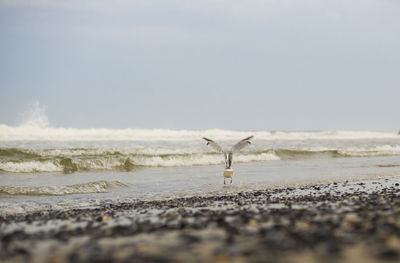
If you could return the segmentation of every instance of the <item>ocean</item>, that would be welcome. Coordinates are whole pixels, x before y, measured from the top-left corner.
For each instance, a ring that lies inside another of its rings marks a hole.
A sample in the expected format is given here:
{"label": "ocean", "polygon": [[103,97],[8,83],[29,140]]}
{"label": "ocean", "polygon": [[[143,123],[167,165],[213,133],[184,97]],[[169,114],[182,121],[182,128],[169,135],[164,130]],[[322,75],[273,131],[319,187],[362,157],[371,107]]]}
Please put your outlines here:
{"label": "ocean", "polygon": [[[305,185],[320,183],[396,177],[400,175],[400,136],[393,132],[349,131],[242,131],[220,130],[110,129],[83,129],[40,127],[26,125],[17,127],[0,125],[0,213],[11,213],[43,209],[57,209],[87,207],[106,202],[113,202],[117,200],[153,200],[198,195],[209,195],[233,193],[239,191]],[[224,185],[222,177],[224,157],[207,146],[202,137],[210,138],[220,143],[223,148],[227,149],[236,142],[253,134],[252,144],[233,156],[233,168],[235,172],[232,185]]]}

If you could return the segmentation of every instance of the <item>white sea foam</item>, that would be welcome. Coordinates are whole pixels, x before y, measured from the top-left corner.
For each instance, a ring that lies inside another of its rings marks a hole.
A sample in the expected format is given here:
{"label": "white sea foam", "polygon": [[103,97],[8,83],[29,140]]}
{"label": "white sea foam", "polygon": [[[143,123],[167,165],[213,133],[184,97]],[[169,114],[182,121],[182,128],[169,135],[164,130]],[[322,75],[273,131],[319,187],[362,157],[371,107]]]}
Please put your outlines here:
{"label": "white sea foam", "polygon": [[[70,162],[62,162],[66,159],[55,158],[51,160],[43,161],[38,160],[18,161],[0,161],[0,170],[10,172],[21,173],[44,172],[80,171],[101,170],[111,170],[132,169],[136,167],[175,167],[188,166],[211,165],[224,164],[224,157],[220,154],[187,154],[183,155],[151,156],[140,155],[126,156],[86,156],[83,158],[76,158],[68,159]],[[243,163],[259,161],[273,161],[280,160],[279,156],[272,152],[270,153],[258,153],[233,156],[235,163]]]}
{"label": "white sea foam", "polygon": [[126,187],[127,185],[117,181],[98,181],[86,183],[70,185],[56,186],[0,186],[0,193],[10,195],[62,195],[75,194],[98,193],[102,193],[115,188]]}
{"label": "white sea foam", "polygon": [[241,131],[219,130],[214,129],[210,130],[179,130],[157,129],[90,129],[58,128],[26,126],[13,127],[5,125],[0,125],[0,141],[24,141],[28,140],[63,141],[160,141],[185,141],[198,140],[202,137],[210,137],[216,140],[238,140],[251,134],[255,136],[256,140],[321,140],[354,139],[394,139],[399,137],[396,133],[358,131],[306,131],[302,132],[268,131]]}
{"label": "white sea foam", "polygon": [[167,167],[223,164],[224,160],[222,155],[213,152],[203,141],[201,137],[209,137],[219,142],[224,148],[250,135],[254,135],[253,143],[243,151],[234,155],[234,163],[241,162],[277,161],[283,159],[303,158],[308,156],[337,157],[358,157],[400,155],[400,136],[394,133],[358,131],[237,131],[212,129],[208,130],[131,129],[83,129],[50,127],[43,107],[37,105],[29,112],[27,120],[17,127],[0,125],[0,170],[10,172],[67,172],[101,170],[131,170],[137,167]]}
{"label": "white sea foam", "polygon": [[63,157],[73,157],[96,156],[105,156],[122,155],[126,156],[133,155],[158,156],[171,155],[177,155],[204,154],[208,153],[209,151],[208,147],[203,147],[203,149],[195,148],[162,148],[152,148],[148,147],[143,149],[139,148],[79,148],[52,149],[18,149],[18,151],[43,157],[50,157],[54,156]]}
{"label": "white sea foam", "polygon": [[[207,165],[212,165],[223,164],[224,162],[223,156],[219,154],[205,154],[201,155],[195,155],[173,156],[164,158],[157,156],[143,158],[132,158],[132,162],[140,166],[159,167],[169,167],[184,166]],[[275,161],[280,159],[276,154],[272,153],[263,153],[259,154],[254,154],[240,155],[234,156],[234,163],[244,163],[258,161]]]}
{"label": "white sea foam", "polygon": [[14,162],[8,161],[6,162],[0,162],[0,170],[12,172],[22,173],[33,172],[61,172],[63,171],[63,167],[57,164],[56,162],[52,161],[47,161],[43,162],[39,161],[28,161]]}
{"label": "white sea foam", "polygon": [[[0,170],[10,172],[21,173],[44,172],[67,172],[101,170],[131,170],[141,167],[174,167],[189,166],[212,165],[219,165],[224,163],[223,155],[218,153],[209,152],[208,148],[200,149],[196,148],[176,148],[170,149],[166,148],[158,149],[149,148],[143,149],[90,149],[0,149]],[[301,159],[309,156],[316,157],[320,156],[324,158],[331,156],[336,157],[362,157],[385,156],[396,156],[400,155],[400,145],[376,145],[362,146],[354,147],[345,143],[338,147],[307,146],[283,149],[267,149],[263,147],[257,148],[251,148],[239,153],[234,154],[234,163],[242,163],[272,161],[278,161],[282,159]]]}
{"label": "white sea foam", "polygon": [[381,146],[370,147],[366,147],[356,148],[352,147],[345,149],[341,149],[338,151],[342,156],[362,157],[383,156],[400,155],[400,146],[398,145],[394,146],[390,145],[379,145]]}
{"label": "white sea foam", "polygon": [[396,133],[361,131],[259,131],[238,131],[214,129],[206,130],[180,130],[158,129],[135,129],[131,128],[123,129],[102,129],[98,128],[88,129],[64,128],[51,127],[45,112],[45,108],[38,103],[34,103],[25,114],[24,120],[20,126],[14,127],[6,125],[0,125],[0,141],[69,141],[174,141],[195,141],[202,137],[210,137],[217,140],[236,140],[241,139],[250,135],[254,135],[257,140],[326,140],[349,139],[390,139],[399,137]]}

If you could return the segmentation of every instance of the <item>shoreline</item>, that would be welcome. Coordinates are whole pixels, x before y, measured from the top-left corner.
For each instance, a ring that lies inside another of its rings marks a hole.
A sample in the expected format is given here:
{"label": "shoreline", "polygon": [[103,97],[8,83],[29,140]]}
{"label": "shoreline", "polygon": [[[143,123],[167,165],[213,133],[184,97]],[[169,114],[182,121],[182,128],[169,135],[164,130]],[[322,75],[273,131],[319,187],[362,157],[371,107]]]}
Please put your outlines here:
{"label": "shoreline", "polygon": [[104,203],[94,208],[52,210],[0,215],[0,237],[1,243],[0,256],[4,262],[83,262],[87,261],[184,262],[256,262],[262,261],[279,262],[309,262],[327,260],[338,260],[344,262],[393,262],[400,259],[400,178],[338,183],[248,191],[223,195],[186,197],[163,200]]}
{"label": "shoreline", "polygon": [[[51,195],[42,194],[38,195],[16,195],[0,194],[0,218],[9,215],[18,215],[33,214],[38,211],[61,211],[81,209],[90,209],[101,208],[111,204],[144,202],[159,201],[161,202],[175,199],[198,198],[208,198],[239,194],[240,193],[250,193],[260,191],[268,191],[272,193],[280,190],[291,189],[305,189],[320,185],[338,184],[339,186],[355,184],[363,182],[367,185],[366,189],[373,189],[371,182],[378,181],[388,186],[392,183],[400,183],[400,177],[392,175],[388,176],[370,177],[372,176],[353,178],[338,178],[327,180],[326,179],[297,182],[284,182],[280,184],[272,183],[273,184],[263,183],[250,183],[245,186],[234,184],[223,185],[210,191],[202,192],[196,191],[190,194],[184,193],[171,193],[167,195],[165,193],[158,196],[148,196],[142,194],[131,198],[127,192],[116,198],[116,194],[110,198],[101,196],[102,194],[117,193],[125,188],[113,189],[109,191],[97,193],[87,192],[89,193],[82,193]],[[103,181],[109,184],[115,183],[124,184],[116,181]],[[76,185],[64,185],[63,188],[72,187]],[[99,183],[90,181],[85,184]],[[43,188],[51,188],[51,186],[46,186]],[[94,196],[91,194],[99,194],[99,196]]]}

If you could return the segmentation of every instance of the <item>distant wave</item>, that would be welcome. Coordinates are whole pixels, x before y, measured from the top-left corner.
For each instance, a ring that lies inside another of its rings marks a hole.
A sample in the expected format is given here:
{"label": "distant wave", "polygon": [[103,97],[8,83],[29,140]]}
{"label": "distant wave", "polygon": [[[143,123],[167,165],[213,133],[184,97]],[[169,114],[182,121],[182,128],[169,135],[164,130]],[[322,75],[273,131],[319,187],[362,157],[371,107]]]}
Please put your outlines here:
{"label": "distant wave", "polygon": [[157,141],[161,140],[166,141],[184,141],[197,140],[203,136],[210,137],[217,140],[237,140],[247,136],[250,134],[255,135],[256,140],[326,140],[349,139],[385,139],[398,138],[399,136],[395,133],[360,131],[258,131],[237,131],[213,129],[209,130],[179,130],[157,129],[89,129],[61,128],[41,127],[26,125],[25,126],[13,127],[5,125],[0,125],[0,141],[82,141]]}
{"label": "distant wave", "polygon": [[[135,150],[123,149],[32,149],[0,148],[0,170],[8,172],[24,173],[43,172],[60,172],[69,173],[79,171],[87,171],[102,170],[129,171],[137,169],[141,167],[175,167],[182,166],[215,165],[224,163],[222,155],[214,152],[179,149],[170,150],[166,149],[137,149]],[[269,149],[253,151],[244,151],[234,156],[234,163],[242,163],[285,160],[286,159],[300,159],[318,157],[326,157],[330,158],[341,157],[358,157],[387,156],[400,155],[400,146],[383,145],[371,147],[361,147],[357,148],[353,147],[336,149],[323,147],[296,149]]]}
{"label": "distant wave", "polygon": [[400,146],[383,145],[381,146],[366,147],[362,147],[356,148],[357,147],[341,148],[337,149],[320,147],[312,149],[313,148],[308,148],[298,150],[280,149],[274,151],[280,158],[285,159],[290,159],[294,158],[298,159],[302,158],[323,156],[332,157],[363,157],[386,156],[395,156],[400,155]]}
{"label": "distant wave", "polygon": [[117,188],[126,187],[127,185],[117,181],[110,181],[112,182],[104,181],[96,181],[82,184],[78,184],[61,186],[0,186],[0,194],[13,195],[34,195],[32,196],[40,195],[63,195],[76,194],[97,193],[101,193],[106,192],[112,189]]}

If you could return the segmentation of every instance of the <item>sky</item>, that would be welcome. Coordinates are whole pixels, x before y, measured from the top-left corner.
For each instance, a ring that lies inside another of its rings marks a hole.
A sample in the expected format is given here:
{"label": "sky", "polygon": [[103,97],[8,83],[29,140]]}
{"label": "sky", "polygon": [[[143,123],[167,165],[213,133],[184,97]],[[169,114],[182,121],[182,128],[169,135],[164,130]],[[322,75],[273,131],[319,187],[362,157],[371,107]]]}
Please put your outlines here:
{"label": "sky", "polygon": [[50,125],[56,127],[93,128],[136,128],[274,130],[371,130],[384,131],[399,130],[400,66],[400,0],[205,0],[201,1],[181,0],[114,0],[69,0],[0,0],[0,124],[15,126],[20,124],[27,109],[38,104],[45,108]]}

